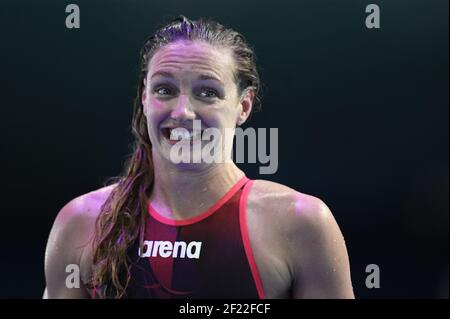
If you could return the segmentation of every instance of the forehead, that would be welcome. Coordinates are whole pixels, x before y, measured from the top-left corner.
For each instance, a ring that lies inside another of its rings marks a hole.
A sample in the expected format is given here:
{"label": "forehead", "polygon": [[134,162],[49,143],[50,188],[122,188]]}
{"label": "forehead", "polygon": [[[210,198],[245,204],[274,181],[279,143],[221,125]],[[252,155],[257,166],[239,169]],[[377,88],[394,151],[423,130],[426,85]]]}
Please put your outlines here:
{"label": "forehead", "polygon": [[232,57],[231,50],[224,48],[217,48],[207,43],[196,41],[179,41],[167,45],[159,49],[151,59],[149,65],[149,75],[162,70],[175,73],[180,72],[189,72],[215,76],[224,81],[233,81],[234,62]]}

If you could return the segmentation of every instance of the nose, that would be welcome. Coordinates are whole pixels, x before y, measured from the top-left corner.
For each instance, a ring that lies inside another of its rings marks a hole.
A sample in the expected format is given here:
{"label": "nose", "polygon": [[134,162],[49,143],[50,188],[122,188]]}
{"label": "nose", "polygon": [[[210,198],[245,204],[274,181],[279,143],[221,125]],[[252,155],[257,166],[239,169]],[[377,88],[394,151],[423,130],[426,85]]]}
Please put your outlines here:
{"label": "nose", "polygon": [[188,120],[194,120],[195,118],[195,114],[190,104],[189,97],[186,95],[179,95],[176,106],[175,107],[172,111],[171,114],[171,118],[180,122],[182,122]]}

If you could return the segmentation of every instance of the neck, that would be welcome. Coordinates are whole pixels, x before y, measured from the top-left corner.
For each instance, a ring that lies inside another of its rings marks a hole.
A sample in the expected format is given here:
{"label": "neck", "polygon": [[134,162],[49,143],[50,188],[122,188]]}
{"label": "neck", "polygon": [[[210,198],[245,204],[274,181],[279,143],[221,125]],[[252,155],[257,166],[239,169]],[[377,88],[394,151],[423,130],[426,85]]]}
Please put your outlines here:
{"label": "neck", "polygon": [[150,201],[152,205],[159,213],[168,218],[175,219],[183,219],[195,217],[208,209],[229,191],[231,187],[237,183],[245,175],[233,162],[225,163],[214,163],[207,166],[196,169],[187,169],[179,166],[157,157],[153,155],[154,165],[154,184],[152,193],[150,196]]}

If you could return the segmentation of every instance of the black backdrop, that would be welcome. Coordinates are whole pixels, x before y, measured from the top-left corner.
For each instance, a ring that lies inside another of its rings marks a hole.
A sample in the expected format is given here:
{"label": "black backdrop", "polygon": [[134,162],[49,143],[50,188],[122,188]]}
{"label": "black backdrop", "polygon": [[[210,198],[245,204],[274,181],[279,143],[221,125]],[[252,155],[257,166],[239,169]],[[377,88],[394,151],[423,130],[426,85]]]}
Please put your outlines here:
{"label": "black backdrop", "polygon": [[[43,267],[46,240],[56,214],[63,205],[74,197],[100,187],[105,178],[119,173],[132,140],[130,129],[132,102],[136,88],[138,53],[144,39],[158,27],[176,15],[183,14],[194,19],[202,16],[211,17],[243,33],[255,49],[264,85],[262,111],[253,117],[250,126],[279,128],[279,169],[275,175],[258,176],[258,167],[252,164],[242,165],[250,178],[267,178],[319,197],[331,208],[344,234],[348,247],[356,296],[362,298],[421,298],[448,297],[448,0],[344,1],[307,0],[207,1],[156,0],[148,1],[74,1],[81,9],[81,29],[65,28],[65,8],[69,1],[21,1],[2,1],[0,5],[1,157],[1,229],[0,233],[1,271],[0,298],[40,298],[45,285]],[[365,6],[374,2],[381,8],[381,29],[365,28]],[[381,288],[369,290],[365,285],[365,266],[376,263],[381,269]]]}

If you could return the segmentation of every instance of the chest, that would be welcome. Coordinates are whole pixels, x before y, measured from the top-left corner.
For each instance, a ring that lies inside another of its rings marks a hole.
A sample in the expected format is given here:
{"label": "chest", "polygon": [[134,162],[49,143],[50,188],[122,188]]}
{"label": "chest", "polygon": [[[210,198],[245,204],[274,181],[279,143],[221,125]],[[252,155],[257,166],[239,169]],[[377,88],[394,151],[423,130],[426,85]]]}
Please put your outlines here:
{"label": "chest", "polygon": [[252,260],[249,256],[249,246],[242,236],[238,205],[225,205],[215,213],[207,218],[191,224],[183,225],[166,224],[150,216],[147,221],[145,234],[142,249],[135,244],[129,251],[129,258],[133,261],[132,274],[133,279],[127,294],[132,298],[234,298],[257,298],[257,288],[255,287],[254,274],[250,264]]}

